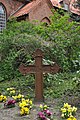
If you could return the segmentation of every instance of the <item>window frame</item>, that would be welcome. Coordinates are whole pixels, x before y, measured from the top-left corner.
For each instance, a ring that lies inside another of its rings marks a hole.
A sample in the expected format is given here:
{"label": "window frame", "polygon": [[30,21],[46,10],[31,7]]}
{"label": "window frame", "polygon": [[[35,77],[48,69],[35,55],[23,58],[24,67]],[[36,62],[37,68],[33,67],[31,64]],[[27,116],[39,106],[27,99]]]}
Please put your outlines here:
{"label": "window frame", "polygon": [[3,13],[0,12],[0,34],[3,30],[4,29],[6,28],[6,20],[7,22],[6,16],[7,18],[6,9],[5,7],[1,2],[0,5],[2,8]]}

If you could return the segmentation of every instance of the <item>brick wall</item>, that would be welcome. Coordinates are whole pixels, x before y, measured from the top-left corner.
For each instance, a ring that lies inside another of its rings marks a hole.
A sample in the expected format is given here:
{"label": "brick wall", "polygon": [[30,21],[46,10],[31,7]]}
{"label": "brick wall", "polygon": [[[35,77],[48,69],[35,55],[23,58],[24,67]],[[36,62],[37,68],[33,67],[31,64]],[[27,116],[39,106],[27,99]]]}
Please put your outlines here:
{"label": "brick wall", "polygon": [[45,17],[49,18],[50,15],[52,15],[51,8],[49,8],[49,6],[47,2],[45,1],[47,0],[42,0],[44,1],[39,2],[35,7],[29,14],[29,19],[30,21],[35,20],[39,20],[40,21]]}
{"label": "brick wall", "polygon": [[0,4],[1,3],[5,6],[7,13],[7,19],[13,12],[14,14],[14,10],[15,12],[22,4],[22,3],[15,0],[0,0]]}

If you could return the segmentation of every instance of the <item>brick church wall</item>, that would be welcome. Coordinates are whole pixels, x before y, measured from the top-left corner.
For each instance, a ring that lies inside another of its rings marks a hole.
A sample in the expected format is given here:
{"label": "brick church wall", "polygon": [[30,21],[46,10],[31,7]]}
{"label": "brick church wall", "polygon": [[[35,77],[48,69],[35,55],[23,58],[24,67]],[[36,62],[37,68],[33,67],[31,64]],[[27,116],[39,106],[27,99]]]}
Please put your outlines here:
{"label": "brick church wall", "polygon": [[35,7],[29,14],[29,19],[30,21],[35,20],[43,21],[41,20],[45,18],[43,17],[49,18],[49,16],[53,14],[51,11],[51,7],[50,9],[48,3],[44,0],[42,1],[37,5]]}
{"label": "brick church wall", "polygon": [[22,2],[19,2],[15,0],[0,0],[0,4],[1,3],[5,6],[7,13],[7,19],[13,12],[14,14],[14,10],[15,12],[22,4]]}

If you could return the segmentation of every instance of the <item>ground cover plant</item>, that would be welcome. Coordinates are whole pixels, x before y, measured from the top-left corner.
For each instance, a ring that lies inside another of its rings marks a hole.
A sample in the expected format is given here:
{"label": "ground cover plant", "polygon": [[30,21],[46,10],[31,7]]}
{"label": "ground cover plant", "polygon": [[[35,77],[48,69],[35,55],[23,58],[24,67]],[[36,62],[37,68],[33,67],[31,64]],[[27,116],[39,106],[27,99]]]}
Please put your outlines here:
{"label": "ground cover plant", "polygon": [[[38,48],[40,48],[44,53],[44,58],[43,63],[46,64],[51,64],[54,62],[58,63],[58,64],[61,68],[61,72],[54,75],[50,74],[44,74],[44,96],[45,100],[55,100],[59,99],[59,103],[57,105],[57,109],[59,106],[59,110],[61,108],[63,104],[68,102],[68,103],[77,107],[79,111],[80,107],[80,47],[79,49],[80,43],[80,23],[76,22],[70,22],[68,14],[66,14],[62,16],[56,12],[51,18],[52,21],[50,25],[46,26],[45,25],[44,23],[38,24],[40,25],[35,25],[28,22],[23,21],[21,22],[17,22],[16,20],[12,20],[7,23],[7,29],[0,34],[0,93],[2,93],[12,97],[16,99],[14,100],[20,100],[21,95],[20,94],[19,96],[20,92],[25,95],[26,95],[27,92],[27,98],[32,99],[34,99],[35,93],[34,94],[35,84],[35,77],[33,74],[24,76],[19,72],[18,68],[21,63],[25,63],[27,65],[34,64],[34,60],[32,56],[34,51]],[[12,88],[17,88],[14,90],[6,91],[7,87]],[[15,95],[16,90],[19,92]],[[4,97],[0,97],[1,100]],[[71,120],[73,118],[69,118],[68,120],[70,119]],[[21,112],[23,111],[22,109]],[[55,120],[57,119],[56,117]]]}

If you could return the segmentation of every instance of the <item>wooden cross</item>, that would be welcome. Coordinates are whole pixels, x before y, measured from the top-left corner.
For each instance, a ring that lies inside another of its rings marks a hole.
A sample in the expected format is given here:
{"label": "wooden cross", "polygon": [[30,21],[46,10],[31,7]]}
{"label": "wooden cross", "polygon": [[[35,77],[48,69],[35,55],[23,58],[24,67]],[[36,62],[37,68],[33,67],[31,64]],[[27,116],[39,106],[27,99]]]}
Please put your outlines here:
{"label": "wooden cross", "polygon": [[60,68],[56,63],[52,65],[44,65],[42,64],[43,52],[39,49],[37,49],[34,53],[33,55],[35,60],[35,64],[34,65],[30,65],[24,66],[26,65],[22,64],[19,66],[19,71],[24,75],[26,75],[28,73],[35,73],[35,101],[40,102],[42,102],[44,100],[43,95],[43,73],[55,73],[59,72]]}

